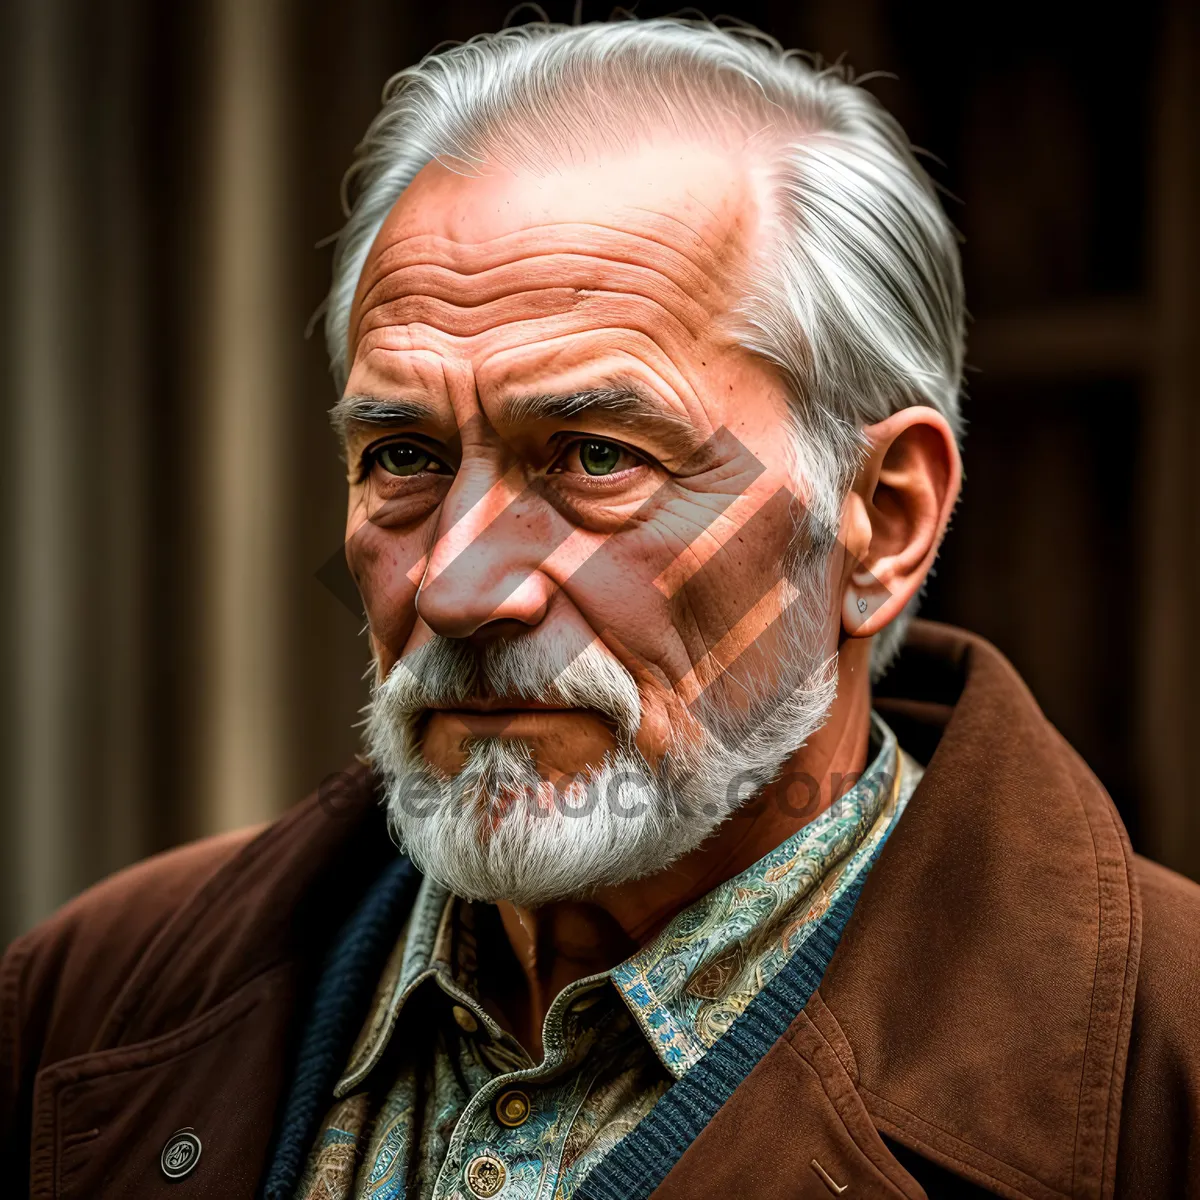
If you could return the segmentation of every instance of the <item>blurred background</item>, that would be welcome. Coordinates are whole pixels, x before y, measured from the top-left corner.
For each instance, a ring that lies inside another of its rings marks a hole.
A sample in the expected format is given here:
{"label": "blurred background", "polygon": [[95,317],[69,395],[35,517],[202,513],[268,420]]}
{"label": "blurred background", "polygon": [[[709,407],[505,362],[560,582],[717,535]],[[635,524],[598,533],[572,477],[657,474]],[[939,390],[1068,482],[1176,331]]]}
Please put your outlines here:
{"label": "blurred background", "polygon": [[[3,756],[9,766],[0,797],[0,940],[6,941],[89,883],[135,859],[205,833],[272,818],[351,758],[367,651],[353,604],[337,597],[344,487],[325,413],[334,398],[320,339],[304,332],[326,289],[330,253],[317,245],[340,227],[339,180],[391,74],[442,43],[502,25],[506,0],[422,5],[398,0],[19,0],[0,7],[0,363],[6,407],[0,515],[8,574],[0,615]],[[1010,656],[1049,715],[1109,787],[1139,850],[1200,878],[1200,822],[1191,754],[1200,723],[1197,536],[1200,387],[1195,360],[1200,320],[1200,7],[1189,0],[1153,0],[1112,10],[1048,0],[781,0],[739,4],[723,7],[794,45],[881,75],[869,83],[927,153],[963,242],[971,325],[965,493],[924,610],[987,635]],[[551,19],[572,20],[573,4],[546,4]],[[607,16],[609,5],[583,3],[583,20]],[[674,7],[643,3],[643,17]]]}

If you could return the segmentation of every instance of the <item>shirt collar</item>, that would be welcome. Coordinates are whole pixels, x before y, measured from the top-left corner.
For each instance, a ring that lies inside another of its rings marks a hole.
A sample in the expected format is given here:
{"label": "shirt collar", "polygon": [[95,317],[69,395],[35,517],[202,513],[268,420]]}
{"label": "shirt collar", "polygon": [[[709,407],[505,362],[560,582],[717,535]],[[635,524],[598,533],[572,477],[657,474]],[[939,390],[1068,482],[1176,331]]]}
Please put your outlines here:
{"label": "shirt collar", "polygon": [[894,733],[873,713],[870,764],[851,788],[828,808],[743,872],[722,883],[675,917],[653,941],[611,971],[611,979],[657,1054],[673,1075],[681,1078],[708,1050],[805,941],[829,907],[858,876],[899,815],[921,772],[918,765],[899,751]]}
{"label": "shirt collar", "polygon": [[[920,768],[898,749],[895,736],[879,715],[872,713],[869,766],[837,801],[756,863],[717,887],[672,919],[652,942],[607,973],[656,1054],[672,1074],[679,1078],[698,1060],[800,946],[832,902],[850,884],[893,825],[920,775]],[[473,941],[466,905],[427,876],[422,882],[407,925],[385,966],[367,1017],[334,1093],[343,1097],[361,1085],[382,1057],[408,998],[423,980],[435,977],[450,1000],[468,1008],[473,1018],[497,1039],[502,1031],[479,1005],[475,993]]]}

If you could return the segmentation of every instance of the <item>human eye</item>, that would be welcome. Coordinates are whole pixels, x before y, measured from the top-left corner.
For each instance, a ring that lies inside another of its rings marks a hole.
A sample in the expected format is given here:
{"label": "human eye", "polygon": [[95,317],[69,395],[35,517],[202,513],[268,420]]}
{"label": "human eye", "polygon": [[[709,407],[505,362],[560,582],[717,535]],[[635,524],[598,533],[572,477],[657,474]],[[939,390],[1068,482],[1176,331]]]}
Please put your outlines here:
{"label": "human eye", "polygon": [[372,448],[365,456],[368,466],[377,466],[389,475],[397,477],[414,477],[424,473],[451,474],[447,465],[422,446],[409,442],[391,442]]}
{"label": "human eye", "polygon": [[567,445],[552,468],[553,472],[563,474],[575,474],[593,478],[601,478],[620,474],[645,465],[644,459],[619,443],[599,438],[584,438],[573,441]]}

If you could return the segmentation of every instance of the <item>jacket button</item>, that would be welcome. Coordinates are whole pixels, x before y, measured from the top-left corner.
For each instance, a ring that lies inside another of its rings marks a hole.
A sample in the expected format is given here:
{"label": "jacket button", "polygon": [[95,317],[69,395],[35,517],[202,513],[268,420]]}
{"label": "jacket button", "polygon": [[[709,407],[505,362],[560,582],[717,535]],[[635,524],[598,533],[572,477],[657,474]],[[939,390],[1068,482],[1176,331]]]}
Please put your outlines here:
{"label": "jacket button", "polygon": [[180,1180],[189,1175],[195,1168],[199,1160],[202,1149],[202,1143],[190,1126],[177,1131],[170,1136],[163,1148],[160,1157],[160,1166],[164,1175],[170,1180]]}

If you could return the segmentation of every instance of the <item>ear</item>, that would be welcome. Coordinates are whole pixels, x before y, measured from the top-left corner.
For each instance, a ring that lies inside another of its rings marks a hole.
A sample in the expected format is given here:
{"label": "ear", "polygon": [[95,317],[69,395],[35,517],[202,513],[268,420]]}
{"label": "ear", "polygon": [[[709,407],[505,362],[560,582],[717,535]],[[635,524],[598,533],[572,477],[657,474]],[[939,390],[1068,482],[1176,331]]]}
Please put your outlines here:
{"label": "ear", "polygon": [[871,637],[897,618],[923,582],[935,558],[961,487],[961,460],[954,435],[945,417],[929,406],[911,406],[864,430],[870,448],[843,507],[841,541],[847,552],[842,578],[842,626],[848,637]]}

